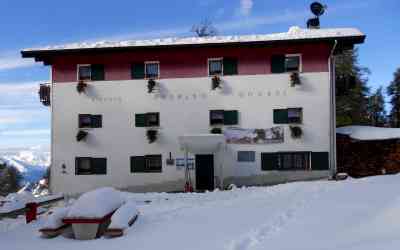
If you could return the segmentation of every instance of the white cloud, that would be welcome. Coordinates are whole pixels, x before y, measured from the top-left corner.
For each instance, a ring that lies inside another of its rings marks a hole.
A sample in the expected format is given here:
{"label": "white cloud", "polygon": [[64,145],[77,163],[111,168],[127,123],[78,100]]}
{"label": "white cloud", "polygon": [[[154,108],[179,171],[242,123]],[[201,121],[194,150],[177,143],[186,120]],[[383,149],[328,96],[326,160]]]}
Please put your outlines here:
{"label": "white cloud", "polygon": [[0,124],[9,125],[9,124],[13,124],[18,122],[18,119],[15,117],[0,117]]}
{"label": "white cloud", "polygon": [[21,93],[19,94],[26,93],[30,93],[37,92],[38,90],[39,82],[23,82],[21,83],[0,83],[0,93],[5,93],[9,94],[14,93]]}
{"label": "white cloud", "polygon": [[253,7],[253,0],[240,0],[240,4],[239,13],[244,16],[246,16],[250,15]]}
{"label": "white cloud", "polygon": [[8,70],[20,68],[30,67],[35,66],[35,61],[32,59],[25,59],[23,58],[19,55],[13,55],[7,52],[4,56],[4,53],[0,54],[0,71],[4,70]]}

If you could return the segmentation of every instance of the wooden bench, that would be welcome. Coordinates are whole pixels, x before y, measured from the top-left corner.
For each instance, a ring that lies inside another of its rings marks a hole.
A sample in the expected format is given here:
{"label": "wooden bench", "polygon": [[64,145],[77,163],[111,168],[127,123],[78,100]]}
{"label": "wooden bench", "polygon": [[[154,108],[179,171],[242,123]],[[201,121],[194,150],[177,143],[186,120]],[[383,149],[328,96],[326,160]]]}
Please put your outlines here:
{"label": "wooden bench", "polygon": [[43,237],[48,238],[53,238],[58,236],[62,234],[66,229],[70,227],[70,225],[69,224],[65,224],[57,228],[45,228],[39,229],[39,231],[42,235]]}
{"label": "wooden bench", "polygon": [[[104,236],[111,237],[119,237],[123,236],[124,230],[126,229],[122,228],[109,228],[105,230],[104,235]],[[129,227],[131,227],[136,221],[139,215],[140,214],[136,214],[128,223]]]}
{"label": "wooden bench", "polygon": [[68,224],[72,225],[73,232],[76,239],[83,240],[88,240],[97,238],[103,235],[103,234],[110,223],[110,219],[115,211],[114,211],[101,218],[65,218],[62,220],[64,224]]}

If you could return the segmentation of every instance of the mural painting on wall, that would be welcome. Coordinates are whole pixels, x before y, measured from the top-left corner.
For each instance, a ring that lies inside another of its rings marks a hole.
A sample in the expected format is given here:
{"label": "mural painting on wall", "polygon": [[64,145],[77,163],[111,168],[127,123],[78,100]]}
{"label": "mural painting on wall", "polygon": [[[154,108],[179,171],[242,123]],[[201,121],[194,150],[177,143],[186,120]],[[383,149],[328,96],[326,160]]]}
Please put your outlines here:
{"label": "mural painting on wall", "polygon": [[270,128],[266,129],[255,129],[233,128],[228,128],[224,130],[224,134],[227,143],[234,144],[259,144],[280,143],[284,143],[284,128],[280,126]]}

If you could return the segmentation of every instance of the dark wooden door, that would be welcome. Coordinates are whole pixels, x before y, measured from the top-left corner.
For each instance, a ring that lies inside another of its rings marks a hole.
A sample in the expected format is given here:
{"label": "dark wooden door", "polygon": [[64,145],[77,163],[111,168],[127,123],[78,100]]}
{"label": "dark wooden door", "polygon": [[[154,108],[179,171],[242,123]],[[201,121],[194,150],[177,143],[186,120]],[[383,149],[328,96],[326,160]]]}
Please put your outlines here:
{"label": "dark wooden door", "polygon": [[196,189],[200,191],[203,190],[213,190],[214,188],[214,157],[211,153],[211,155],[206,154],[208,155],[196,155],[195,159],[196,171]]}

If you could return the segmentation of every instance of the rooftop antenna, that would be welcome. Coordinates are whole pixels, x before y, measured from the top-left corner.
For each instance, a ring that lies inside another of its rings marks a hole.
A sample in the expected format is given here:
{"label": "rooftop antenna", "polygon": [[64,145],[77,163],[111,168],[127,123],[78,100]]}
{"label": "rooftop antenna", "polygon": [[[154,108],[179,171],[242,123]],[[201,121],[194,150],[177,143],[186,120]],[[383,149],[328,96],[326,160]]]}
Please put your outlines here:
{"label": "rooftop antenna", "polygon": [[322,4],[318,2],[314,2],[310,5],[310,9],[311,11],[315,16],[314,18],[310,18],[307,22],[307,28],[312,29],[319,29],[320,27],[320,22],[319,17],[322,16],[327,8],[327,6]]}

